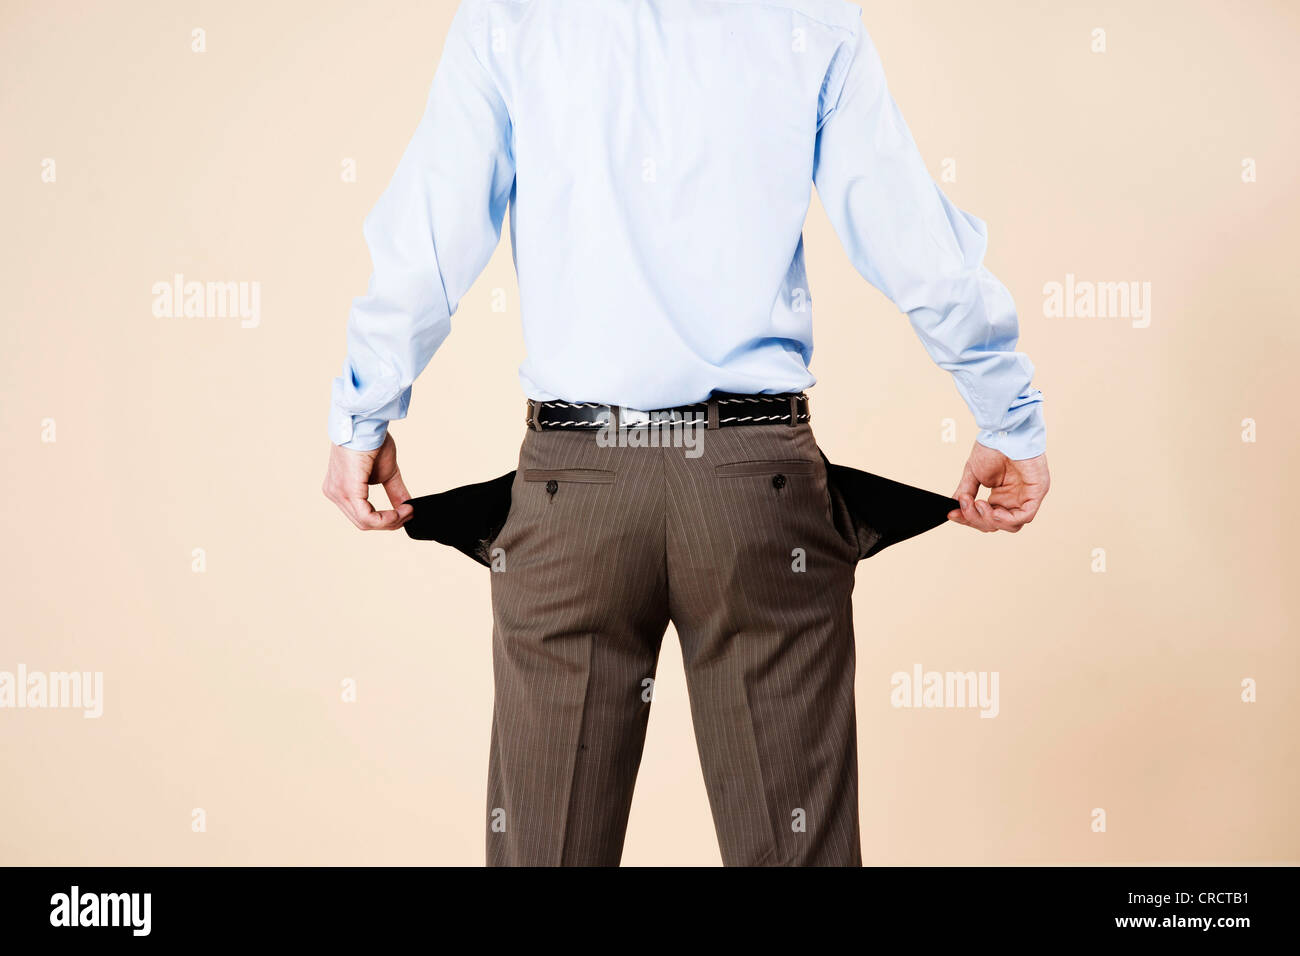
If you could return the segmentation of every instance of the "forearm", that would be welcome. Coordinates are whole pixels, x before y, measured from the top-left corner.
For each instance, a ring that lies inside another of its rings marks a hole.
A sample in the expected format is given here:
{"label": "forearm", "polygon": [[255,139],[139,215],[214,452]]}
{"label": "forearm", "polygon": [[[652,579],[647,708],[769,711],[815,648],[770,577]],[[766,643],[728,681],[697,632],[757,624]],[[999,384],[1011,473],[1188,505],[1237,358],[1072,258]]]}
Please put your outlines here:
{"label": "forearm", "polygon": [[930,281],[927,301],[908,310],[909,321],[934,362],[951,374],[978,427],[977,441],[1018,461],[1044,453],[1046,440],[1042,392],[1033,386],[1034,367],[1028,356],[1018,350],[1019,324],[1011,294],[982,264],[985,239],[983,223],[958,211],[943,199],[954,215],[961,216],[969,231],[962,245],[962,267],[939,281]]}

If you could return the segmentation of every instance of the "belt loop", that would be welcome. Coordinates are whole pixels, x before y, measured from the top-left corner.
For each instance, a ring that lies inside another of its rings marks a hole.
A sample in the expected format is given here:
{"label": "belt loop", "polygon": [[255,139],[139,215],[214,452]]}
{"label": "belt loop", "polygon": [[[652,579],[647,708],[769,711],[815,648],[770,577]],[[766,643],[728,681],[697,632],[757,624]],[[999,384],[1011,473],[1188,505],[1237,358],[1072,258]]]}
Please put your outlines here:
{"label": "belt loop", "polygon": [[789,424],[792,428],[798,425],[798,399],[799,397],[797,393],[791,393],[789,397],[789,413],[790,417]]}
{"label": "belt loop", "polygon": [[706,429],[711,429],[715,430],[720,427],[719,420],[719,408],[717,398],[711,395],[707,402],[707,416]]}
{"label": "belt loop", "polygon": [[528,412],[526,419],[526,425],[527,427],[540,432],[542,428],[540,417],[541,403],[528,398],[527,406]]}

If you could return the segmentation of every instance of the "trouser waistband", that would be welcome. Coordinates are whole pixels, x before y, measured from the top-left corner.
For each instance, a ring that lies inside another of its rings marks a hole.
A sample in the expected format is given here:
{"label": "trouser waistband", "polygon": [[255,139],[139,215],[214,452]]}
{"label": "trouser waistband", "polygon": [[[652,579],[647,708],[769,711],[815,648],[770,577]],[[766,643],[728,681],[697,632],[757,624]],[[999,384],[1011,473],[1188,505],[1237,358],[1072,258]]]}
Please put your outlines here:
{"label": "trouser waistband", "polygon": [[710,429],[733,426],[783,424],[794,426],[810,422],[809,400],[805,392],[793,393],[753,394],[715,393],[705,401],[656,410],[639,410],[599,403],[527,400],[526,427],[538,431],[555,429],[568,431],[603,428],[607,426],[627,428],[653,424],[698,423]]}

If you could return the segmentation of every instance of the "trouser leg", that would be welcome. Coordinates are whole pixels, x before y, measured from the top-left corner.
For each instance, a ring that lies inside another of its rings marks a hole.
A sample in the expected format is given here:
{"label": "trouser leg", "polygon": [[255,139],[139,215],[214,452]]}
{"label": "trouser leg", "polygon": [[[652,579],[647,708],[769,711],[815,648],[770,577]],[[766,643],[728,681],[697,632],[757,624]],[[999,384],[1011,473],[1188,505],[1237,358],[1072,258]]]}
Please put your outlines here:
{"label": "trouser leg", "polygon": [[662,467],[659,457],[639,449],[601,448],[590,434],[530,432],[523,445],[508,520],[492,547],[500,550],[492,578],[495,696],[489,775],[487,853],[488,865],[618,865],[649,715],[650,688],[667,619]]}
{"label": "trouser leg", "polygon": [[826,487],[826,473],[809,426],[774,425],[708,431],[702,458],[667,458],[668,558],[671,615],[681,640],[697,742],[724,863],[730,865],[860,865],[851,598],[857,546],[836,528]]}

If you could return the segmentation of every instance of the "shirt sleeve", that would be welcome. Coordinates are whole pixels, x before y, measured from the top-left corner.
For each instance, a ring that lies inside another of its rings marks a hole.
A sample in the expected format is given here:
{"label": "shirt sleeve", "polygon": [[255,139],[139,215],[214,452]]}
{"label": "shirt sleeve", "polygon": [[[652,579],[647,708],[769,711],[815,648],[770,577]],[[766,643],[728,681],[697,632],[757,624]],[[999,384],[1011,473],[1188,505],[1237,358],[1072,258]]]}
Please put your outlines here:
{"label": "shirt sleeve", "polygon": [[389,421],[406,416],[412,384],[450,331],[450,319],[465,292],[485,267],[499,241],[503,217],[513,191],[515,175],[510,115],[482,59],[487,28],[480,0],[465,0],[455,15],[427,101],[425,112],[385,192],[365,220],[364,232],[373,264],[367,292],[353,301],[347,327],[347,355],[341,375],[333,381],[329,429],[331,441],[353,450],[369,450],[382,445]]}
{"label": "shirt sleeve", "polygon": [[980,430],[976,440],[1014,459],[1034,458],[1046,449],[1041,392],[1032,386],[1034,367],[1026,355],[1016,351],[1019,324],[1011,294],[982,264],[988,237],[984,222],[954,206],[934,182],[887,87],[879,56],[860,22],[832,59],[823,84],[813,177],[820,199],[855,268],[905,313],[934,362],[951,373]]}

